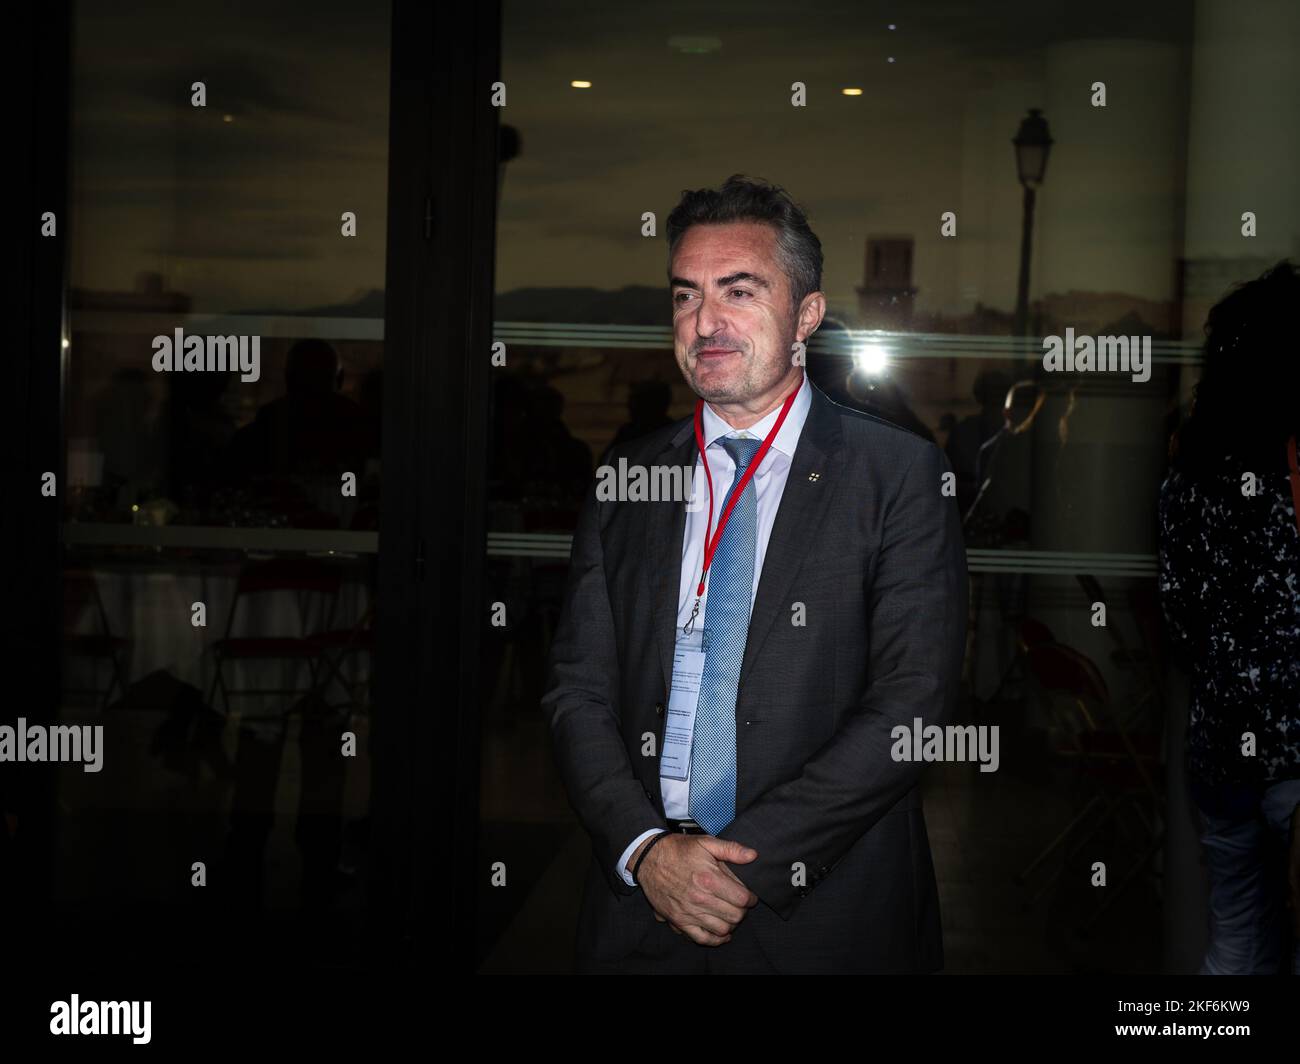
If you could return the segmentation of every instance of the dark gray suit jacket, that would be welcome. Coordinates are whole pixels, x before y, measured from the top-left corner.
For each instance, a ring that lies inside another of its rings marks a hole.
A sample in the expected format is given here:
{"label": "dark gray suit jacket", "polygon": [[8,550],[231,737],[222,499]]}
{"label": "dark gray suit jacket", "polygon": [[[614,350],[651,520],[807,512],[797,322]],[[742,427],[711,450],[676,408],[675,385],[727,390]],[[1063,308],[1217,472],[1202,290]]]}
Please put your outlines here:
{"label": "dark gray suit jacket", "polygon": [[[938,446],[874,417],[837,405],[813,385],[811,407],[800,435],[765,556],[743,658],[736,709],[737,775],[736,818],[719,835],[757,849],[757,861],[729,867],[762,901],[747,913],[732,939],[753,935],[762,954],[781,972],[930,971],[942,967],[942,937],[935,880],[918,784],[922,765],[892,760],[894,725],[944,724],[955,708],[965,641],[968,593],[964,546],[955,499],[940,490],[948,462]],[[685,503],[598,500],[592,490],[576,528],[564,605],[552,647],[543,709],[570,800],[594,843],[578,931],[579,964],[616,964],[652,936],[667,934],[638,888],[627,887],[614,865],[636,835],[665,821],[658,773],[676,629]],[[691,418],[615,449],[629,464],[693,466],[697,453]],[[804,604],[804,625],[794,623],[796,602]],[[796,861],[806,870],[805,885],[798,882]]]}

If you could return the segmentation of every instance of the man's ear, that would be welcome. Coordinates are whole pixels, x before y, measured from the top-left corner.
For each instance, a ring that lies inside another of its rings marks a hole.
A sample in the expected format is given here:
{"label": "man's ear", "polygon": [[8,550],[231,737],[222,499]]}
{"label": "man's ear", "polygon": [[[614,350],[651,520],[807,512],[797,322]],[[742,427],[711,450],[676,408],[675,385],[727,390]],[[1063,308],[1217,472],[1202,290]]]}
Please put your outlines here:
{"label": "man's ear", "polygon": [[798,315],[796,337],[801,342],[805,341],[818,329],[824,318],[826,311],[826,301],[823,293],[819,291],[807,295],[802,302]]}

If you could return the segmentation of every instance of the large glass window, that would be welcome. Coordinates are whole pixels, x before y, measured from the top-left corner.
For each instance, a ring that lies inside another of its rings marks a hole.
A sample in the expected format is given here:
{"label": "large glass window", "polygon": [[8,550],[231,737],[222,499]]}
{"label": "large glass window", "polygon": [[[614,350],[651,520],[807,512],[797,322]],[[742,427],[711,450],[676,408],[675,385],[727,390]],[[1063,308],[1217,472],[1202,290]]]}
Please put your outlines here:
{"label": "large glass window", "polygon": [[[482,962],[486,970],[564,967],[573,923],[555,919],[557,904],[579,895],[587,842],[564,802],[537,707],[579,499],[608,446],[691,414],[695,399],[674,363],[663,223],[681,193],[742,173],[782,185],[806,210],[824,249],[828,316],[808,350],[809,376],[835,400],[894,422],[941,445],[955,471],[973,588],[963,719],[1001,725],[1009,752],[994,783],[949,765],[930,776],[926,794],[953,970],[1147,968],[1160,963],[1159,867],[1164,826],[1164,772],[1178,770],[1165,738],[1179,712],[1166,712],[1156,576],[1156,502],[1169,440],[1195,383],[1205,313],[1229,288],[1300,248],[1300,214],[1274,150],[1294,151],[1300,115],[1284,85],[1290,59],[1263,9],[1244,19],[1217,4],[820,4],[797,14],[787,3],[709,4],[530,4],[506,0],[503,46],[507,139],[518,151],[504,166],[497,239],[495,337],[509,348],[508,369],[495,370],[487,562],[493,599],[508,602],[509,625],[491,630],[485,667],[483,825],[485,845],[537,855],[535,890],[510,908],[485,889]],[[1137,814],[1059,835],[1090,794],[1071,749],[1097,723],[1133,738],[1124,759]],[[1128,372],[1050,371],[1044,338],[1118,337],[1132,357]],[[1121,899],[1095,919],[1078,871],[1085,836],[1132,876]],[[1068,677],[1040,648],[1046,640],[1088,664]],[[1270,212],[1269,231],[1243,238],[1242,211]],[[1106,603],[1109,625],[1095,625],[1097,602]]]}
{"label": "large glass window", "polygon": [[[387,5],[217,5],[76,5],[73,30],[69,331],[64,347],[66,424],[64,723],[107,726],[102,775],[66,767],[61,776],[60,904],[85,913],[112,901],[148,916],[112,922],[130,930],[132,947],[233,950],[245,943],[294,943],[303,950],[348,948],[362,911],[366,856],[380,468],[380,383],[383,366],[390,18]],[[326,913],[339,935],[303,934]],[[152,918],[163,908],[187,927]]]}

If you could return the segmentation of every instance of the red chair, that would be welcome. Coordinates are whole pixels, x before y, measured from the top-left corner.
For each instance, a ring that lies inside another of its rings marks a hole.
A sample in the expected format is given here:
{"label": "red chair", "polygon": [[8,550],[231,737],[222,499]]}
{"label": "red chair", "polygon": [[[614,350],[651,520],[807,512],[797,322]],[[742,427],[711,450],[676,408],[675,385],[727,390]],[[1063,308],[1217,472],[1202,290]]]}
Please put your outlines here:
{"label": "red chair", "polygon": [[[309,606],[319,604],[326,618],[321,630],[327,630],[332,623],[341,579],[337,568],[312,559],[276,559],[247,565],[241,572],[228,618],[224,637],[214,643],[215,671],[207,703],[213,706],[216,693],[221,692],[223,709],[229,715],[231,696],[242,696],[310,694],[316,687],[316,666],[320,652],[308,627]],[[296,597],[299,633],[295,635],[235,635],[235,621],[242,601],[275,593],[293,593]],[[224,668],[230,662],[294,663],[308,669],[309,681],[306,687],[259,687],[233,688],[225,681]],[[276,718],[282,714],[266,714]]]}
{"label": "red chair", "polygon": [[[97,661],[108,660],[110,667],[110,679],[106,688],[65,688],[66,694],[94,694],[99,696],[101,710],[107,707],[115,689],[125,694],[127,682],[127,669],[124,661],[131,646],[131,640],[113,634],[94,573],[86,570],[68,570],[63,573],[64,619],[62,643],[66,654],[73,657],[89,658]],[[93,613],[96,631],[90,632],[77,631],[89,610]]]}
{"label": "red chair", "polygon": [[1046,625],[1032,618],[1026,617],[1021,622],[1018,635],[1018,645],[1021,652],[1027,654],[1032,648],[1047,644],[1056,644],[1055,636]]}
{"label": "red chair", "polygon": [[1154,581],[1142,581],[1131,586],[1126,599],[1138,630],[1139,646],[1133,647],[1122,637],[1120,627],[1111,615],[1101,584],[1096,578],[1086,574],[1078,574],[1076,578],[1090,603],[1101,603],[1107,607],[1107,623],[1104,629],[1114,646],[1111,659],[1117,667],[1145,679],[1142,695],[1128,706],[1129,719],[1135,718],[1149,699],[1153,700],[1158,711],[1163,717],[1163,694],[1151,641],[1153,620],[1159,616],[1158,594]]}
{"label": "red chair", "polygon": [[[376,604],[372,604],[352,628],[340,628],[323,631],[309,637],[309,641],[316,650],[317,658],[315,693],[318,698],[332,709],[364,709],[368,704],[368,698],[358,696],[357,688],[365,685],[352,685],[343,675],[344,664],[355,655],[366,655],[372,662],[377,643],[375,630]],[[337,683],[344,691],[348,699],[340,705],[329,704],[326,697],[332,685]]]}
{"label": "red chair", "polygon": [[1035,619],[1026,617],[1018,624],[1016,652],[1004,671],[995,690],[986,698],[976,700],[984,706],[994,706],[1018,666],[1024,666],[1029,648],[1044,643],[1055,643],[1054,635],[1048,627]]}
{"label": "red chair", "polygon": [[1085,923],[1092,924],[1127,890],[1163,844],[1163,794],[1160,735],[1153,732],[1132,732],[1114,711],[1107,686],[1095,663],[1075,649],[1053,641],[1037,643],[1027,649],[1028,668],[1067,737],[1067,744],[1055,752],[1076,765],[1090,792],[1088,800],[1036,858],[1013,879],[1024,886],[1037,869],[1091,820],[1091,826],[1066,853],[1061,865],[1030,900],[1029,905],[1037,903],[1105,826],[1130,810],[1140,825],[1139,856],[1107,890],[1105,901]]}

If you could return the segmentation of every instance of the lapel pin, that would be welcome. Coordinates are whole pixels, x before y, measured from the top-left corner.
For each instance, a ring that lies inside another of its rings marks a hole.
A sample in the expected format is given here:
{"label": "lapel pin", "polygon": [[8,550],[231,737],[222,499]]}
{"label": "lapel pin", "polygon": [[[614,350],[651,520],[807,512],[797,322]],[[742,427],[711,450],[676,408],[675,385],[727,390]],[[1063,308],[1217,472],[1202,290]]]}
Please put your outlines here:
{"label": "lapel pin", "polygon": [[819,479],[821,474],[818,472],[810,472],[808,478],[809,482],[814,482]]}

